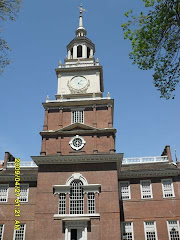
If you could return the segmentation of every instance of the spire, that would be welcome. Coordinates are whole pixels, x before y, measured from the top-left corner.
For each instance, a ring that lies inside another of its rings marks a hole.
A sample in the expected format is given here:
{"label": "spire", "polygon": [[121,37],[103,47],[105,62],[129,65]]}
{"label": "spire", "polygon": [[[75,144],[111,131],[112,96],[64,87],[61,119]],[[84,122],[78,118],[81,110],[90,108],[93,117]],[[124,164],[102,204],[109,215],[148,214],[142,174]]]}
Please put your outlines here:
{"label": "spire", "polygon": [[82,16],[83,11],[86,12],[87,12],[87,10],[83,8],[82,9],[82,5],[81,3],[80,7],[78,7],[80,11],[79,16],[79,26],[76,31],[76,35],[77,37],[81,37],[86,36],[87,32],[83,26],[83,14]]}

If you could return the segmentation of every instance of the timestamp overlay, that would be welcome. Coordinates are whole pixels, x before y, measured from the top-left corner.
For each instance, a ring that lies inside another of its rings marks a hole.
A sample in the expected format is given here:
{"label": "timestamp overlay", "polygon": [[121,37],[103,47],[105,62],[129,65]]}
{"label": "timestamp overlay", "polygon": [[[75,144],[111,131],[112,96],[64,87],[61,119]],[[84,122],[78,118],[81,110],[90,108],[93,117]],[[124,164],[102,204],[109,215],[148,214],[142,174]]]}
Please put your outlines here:
{"label": "timestamp overlay", "polygon": [[15,215],[15,230],[20,230],[20,222],[18,218],[20,217],[20,170],[21,172],[20,167],[20,158],[15,158],[15,191],[14,189],[15,193],[15,207],[14,211]]}

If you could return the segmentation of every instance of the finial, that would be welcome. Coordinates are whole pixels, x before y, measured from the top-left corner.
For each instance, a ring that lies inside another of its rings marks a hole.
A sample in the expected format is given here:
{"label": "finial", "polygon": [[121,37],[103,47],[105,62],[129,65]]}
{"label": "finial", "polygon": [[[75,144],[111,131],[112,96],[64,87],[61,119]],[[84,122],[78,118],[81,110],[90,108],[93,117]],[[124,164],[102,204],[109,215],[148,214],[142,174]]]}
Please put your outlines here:
{"label": "finial", "polygon": [[47,103],[49,100],[49,95],[47,95],[46,100]]}
{"label": "finial", "polygon": [[60,59],[59,64],[59,68],[63,67],[62,66],[62,61]]}
{"label": "finial", "polygon": [[82,9],[82,4],[78,7],[80,11],[79,22],[79,28],[78,29],[82,28],[81,29],[83,28],[83,19],[82,15],[83,11],[86,12],[87,12],[87,10],[83,8]]}
{"label": "finial", "polygon": [[97,57],[96,61],[96,65],[99,66],[99,59]]}
{"label": "finial", "polygon": [[110,100],[111,96],[110,98],[110,92],[109,93],[108,91],[107,96]]}

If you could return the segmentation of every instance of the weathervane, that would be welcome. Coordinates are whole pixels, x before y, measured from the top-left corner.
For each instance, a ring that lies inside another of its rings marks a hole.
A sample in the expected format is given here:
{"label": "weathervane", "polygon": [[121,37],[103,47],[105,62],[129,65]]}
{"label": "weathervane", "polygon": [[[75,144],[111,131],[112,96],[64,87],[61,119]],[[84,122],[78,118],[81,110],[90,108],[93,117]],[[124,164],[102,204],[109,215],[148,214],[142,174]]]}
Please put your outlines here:
{"label": "weathervane", "polygon": [[78,7],[80,11],[80,13],[81,15],[83,11],[86,12],[88,12],[86,9],[82,8],[82,4]]}

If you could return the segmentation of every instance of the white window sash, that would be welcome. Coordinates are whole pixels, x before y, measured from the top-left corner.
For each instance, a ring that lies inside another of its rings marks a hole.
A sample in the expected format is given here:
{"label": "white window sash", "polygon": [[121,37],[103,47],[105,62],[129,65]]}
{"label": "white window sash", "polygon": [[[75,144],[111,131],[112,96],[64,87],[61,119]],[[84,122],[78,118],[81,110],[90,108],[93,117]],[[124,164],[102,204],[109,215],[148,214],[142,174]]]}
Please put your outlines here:
{"label": "white window sash", "polygon": [[[88,192],[87,195],[87,200],[88,210],[88,214],[91,214],[96,213],[96,208],[95,197],[95,193],[93,192]],[[91,193],[93,196],[93,198],[90,197]]]}
{"label": "white window sash", "polygon": [[[150,240],[147,238],[147,234],[145,233],[150,232],[154,232],[155,234],[155,236],[156,240],[158,240],[157,235],[157,231],[156,222],[154,221],[145,221],[144,224],[144,230],[145,236],[145,240]],[[153,222],[154,224],[153,225],[149,225],[149,226],[145,224],[149,222]]]}
{"label": "white window sash", "polygon": [[79,109],[77,110],[72,110],[71,115],[72,113],[72,119],[71,123],[73,124],[74,123],[84,123],[84,110]]}
{"label": "white window sash", "polygon": [[[141,180],[140,183],[141,195],[141,199],[152,199],[153,198],[152,189],[152,185],[151,180]],[[143,182],[148,183],[149,183],[149,188],[147,192],[145,192],[145,188],[143,188]],[[144,197],[148,195],[149,195],[148,197]]]}
{"label": "white window sash", "polygon": [[[22,185],[23,186],[26,186],[27,188],[26,196],[23,196],[22,192],[20,190],[20,201],[21,203],[26,202],[28,202],[29,198],[29,184],[20,184],[20,189]],[[26,198],[26,200],[25,201],[21,199]]]}
{"label": "white window sash", "polygon": [[[163,179],[161,180],[162,184],[163,198],[170,198],[175,197],[174,189],[172,179]],[[164,186],[167,181],[170,183],[170,187],[169,190]],[[166,196],[166,194],[170,194],[169,195],[171,194],[173,196]]]}
{"label": "white window sash", "polygon": [[[127,233],[132,233],[132,240],[134,240],[134,233],[133,226],[133,222],[122,222],[121,229],[122,236],[122,240],[126,240],[127,239],[128,240],[128,236],[126,239],[125,236],[124,234]],[[125,227],[126,223],[127,224],[130,223],[130,226]]]}
{"label": "white window sash", "polygon": [[[170,234],[171,229],[173,228],[177,231],[178,231],[179,236],[180,238],[180,233],[179,220],[171,220],[167,221],[168,234],[169,240],[172,240]],[[170,222],[176,222],[174,224],[170,224]]]}
{"label": "white window sash", "polygon": [[[120,182],[119,183],[120,195],[120,199],[123,200],[127,200],[131,199],[130,183],[129,181],[122,181]],[[124,194],[122,194],[122,190],[121,192],[122,187],[126,187],[126,185],[128,189],[126,190]]]}
{"label": "white window sash", "polygon": [[[23,238],[23,240],[25,240],[25,236],[26,228],[26,224],[22,224],[22,223],[19,225],[24,225]],[[13,240],[16,240],[16,232],[17,232],[19,231],[14,229],[14,233]]]}
{"label": "white window sash", "polygon": [[0,224],[0,226],[2,226],[1,230],[2,228],[2,231],[0,236],[0,240],[3,240],[4,228],[4,224]]}
{"label": "white window sash", "polygon": [[[6,195],[4,196],[2,195],[1,197],[1,191],[0,194],[0,203],[7,202],[8,202],[9,186],[8,184],[0,184],[0,187],[6,187],[7,189]],[[6,200],[5,201],[1,200],[1,198]]]}
{"label": "white window sash", "polygon": [[[61,214],[66,214],[66,194],[64,193],[60,193],[59,198],[58,213]],[[63,198],[60,197],[63,196]],[[64,213],[61,213],[62,212]]]}

